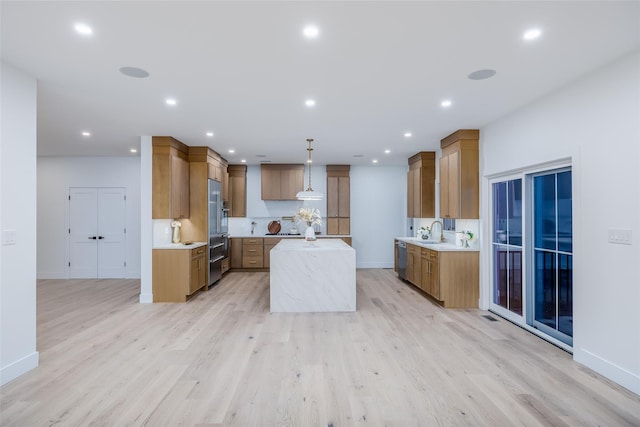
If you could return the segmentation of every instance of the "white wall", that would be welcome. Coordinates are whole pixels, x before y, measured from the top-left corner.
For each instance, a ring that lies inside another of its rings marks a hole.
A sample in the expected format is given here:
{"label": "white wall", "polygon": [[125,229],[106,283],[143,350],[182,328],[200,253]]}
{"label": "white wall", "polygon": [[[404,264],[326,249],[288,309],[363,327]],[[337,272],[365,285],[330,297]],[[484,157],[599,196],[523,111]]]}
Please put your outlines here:
{"label": "white wall", "polygon": [[[350,173],[350,196],[352,245],[356,250],[356,264],[358,268],[392,268],[394,260],[393,247],[393,237],[405,236],[407,227],[406,208],[406,186],[407,166],[352,166]],[[292,216],[301,207],[313,207],[319,209],[323,218],[326,214],[326,167],[322,165],[312,167],[312,188],[325,194],[325,198],[320,201],[261,201],[260,166],[247,166],[247,218],[231,218],[229,222],[230,236],[248,235],[251,228],[251,221],[256,221],[255,234],[264,234],[270,221],[276,219],[280,220],[282,216]],[[288,231],[289,224],[282,222],[283,231]],[[321,227],[322,234],[326,233],[326,222]],[[305,189],[308,182],[305,168]],[[301,225],[297,229],[302,232]]]}
{"label": "white wall", "polygon": [[[0,249],[0,386],[38,366],[39,355],[36,349],[36,263],[35,259],[36,237],[36,80],[2,62],[0,74],[0,125],[1,129],[0,148],[0,189],[0,227],[3,237]],[[15,244],[6,244],[7,230],[15,231]]]}
{"label": "white wall", "polygon": [[407,204],[406,193],[408,166],[352,166],[350,174],[351,192],[351,224],[352,244],[356,251],[356,263],[358,268],[393,268],[394,258],[394,237],[405,236],[407,227],[406,208]]}
{"label": "white wall", "polygon": [[[601,373],[640,395],[640,275],[638,265],[640,258],[640,236],[638,226],[640,218],[640,52],[636,53],[606,67],[543,99],[482,129],[480,134],[481,176],[487,176],[565,158],[571,158],[573,180],[574,250],[574,359]],[[609,228],[633,230],[633,245],[608,244]],[[488,258],[484,258],[482,276],[483,303],[486,307],[489,286]],[[482,212],[485,219],[491,217],[486,197],[482,197]],[[489,188],[486,179],[483,183],[483,194],[488,194]],[[489,249],[485,241],[485,256]]]}
{"label": "white wall", "polygon": [[140,221],[140,157],[131,155],[131,157],[38,157],[37,164],[38,189],[37,196],[37,231],[38,235],[37,254],[37,278],[68,278],[69,253],[68,248],[68,192],[70,187],[124,187],[126,192],[126,278],[140,278]]}

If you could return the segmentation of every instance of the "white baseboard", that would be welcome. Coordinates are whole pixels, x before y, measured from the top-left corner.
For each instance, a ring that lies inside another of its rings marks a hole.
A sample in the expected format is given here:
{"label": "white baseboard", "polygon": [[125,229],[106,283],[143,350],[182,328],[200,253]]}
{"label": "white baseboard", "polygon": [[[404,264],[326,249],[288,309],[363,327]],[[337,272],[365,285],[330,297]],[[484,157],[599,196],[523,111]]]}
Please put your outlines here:
{"label": "white baseboard", "polygon": [[376,269],[393,268],[394,266],[393,262],[360,262],[362,263],[357,263],[356,268],[361,269]]}
{"label": "white baseboard", "polygon": [[36,278],[39,279],[69,279],[68,272],[37,272],[36,274]]}
{"label": "white baseboard", "polygon": [[13,380],[29,371],[38,367],[39,361],[39,353],[36,351],[6,366],[3,366],[0,370],[0,386],[5,384]]}
{"label": "white baseboard", "polygon": [[635,393],[640,395],[640,374],[631,372],[610,362],[587,350],[574,348],[574,361],[582,364]]}
{"label": "white baseboard", "polygon": [[139,297],[139,302],[142,303],[153,303],[153,294],[145,294],[141,293]]}

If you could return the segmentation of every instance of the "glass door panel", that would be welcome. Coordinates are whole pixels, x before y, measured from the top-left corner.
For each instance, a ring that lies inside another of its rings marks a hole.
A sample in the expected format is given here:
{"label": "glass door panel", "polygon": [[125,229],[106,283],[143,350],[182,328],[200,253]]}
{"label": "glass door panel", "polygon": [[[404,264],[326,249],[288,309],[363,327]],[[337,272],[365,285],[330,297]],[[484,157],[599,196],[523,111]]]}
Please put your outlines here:
{"label": "glass door panel", "polygon": [[573,332],[572,321],[572,216],[571,170],[541,174],[533,177],[533,208],[534,274],[533,307],[534,315],[532,325],[549,335],[571,345]]}
{"label": "glass door panel", "polygon": [[521,316],[523,312],[522,267],[522,179],[493,183],[493,230],[492,237],[494,274],[493,279],[494,284],[492,300],[494,304],[511,312]]}

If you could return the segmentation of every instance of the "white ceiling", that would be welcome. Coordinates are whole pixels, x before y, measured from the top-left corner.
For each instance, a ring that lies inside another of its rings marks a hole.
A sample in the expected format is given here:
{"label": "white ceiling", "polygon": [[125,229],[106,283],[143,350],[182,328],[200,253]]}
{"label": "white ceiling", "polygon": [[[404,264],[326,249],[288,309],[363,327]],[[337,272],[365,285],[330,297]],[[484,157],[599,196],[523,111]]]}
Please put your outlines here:
{"label": "white ceiling", "polygon": [[[364,166],[379,158],[379,165],[406,164],[407,158],[421,150],[438,150],[440,139],[460,128],[479,128],[640,47],[640,2],[538,2],[360,2],[251,2],[173,1],[111,2],[1,1],[1,59],[38,79],[38,155],[128,156],[130,148],[139,146],[140,135],[171,135],[189,145],[209,145],[234,164],[245,158],[250,165],[265,160],[302,163],[306,158],[306,137],[314,138],[314,164],[345,163]],[[126,77],[117,70],[124,66],[141,67],[151,74],[146,80]],[[471,81],[467,74],[488,67],[498,72],[489,80]],[[310,22],[321,28],[317,40],[304,39],[301,29]],[[542,37],[534,42],[524,42],[522,33],[533,26],[543,29]],[[88,38],[74,32],[75,22],[86,22],[95,32]],[[312,110],[303,105],[306,98],[314,98],[318,104]],[[170,95],[179,102],[172,108],[163,102]],[[439,104],[446,97],[454,104],[445,110]],[[93,136],[83,137],[81,131],[89,130]],[[212,139],[205,135],[207,130],[216,133]],[[409,130],[414,136],[408,139],[402,135]]]}

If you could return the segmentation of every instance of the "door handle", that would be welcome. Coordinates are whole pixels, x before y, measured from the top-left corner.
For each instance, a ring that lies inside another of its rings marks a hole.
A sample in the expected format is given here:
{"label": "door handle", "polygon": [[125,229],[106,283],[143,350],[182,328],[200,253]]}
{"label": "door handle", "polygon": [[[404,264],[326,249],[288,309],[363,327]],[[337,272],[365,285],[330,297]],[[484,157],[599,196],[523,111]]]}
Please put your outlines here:
{"label": "door handle", "polygon": [[91,240],[95,240],[98,238],[95,236],[91,236],[87,238]]}
{"label": "door handle", "polygon": [[98,236],[98,239],[105,239],[105,237],[103,236]]}

